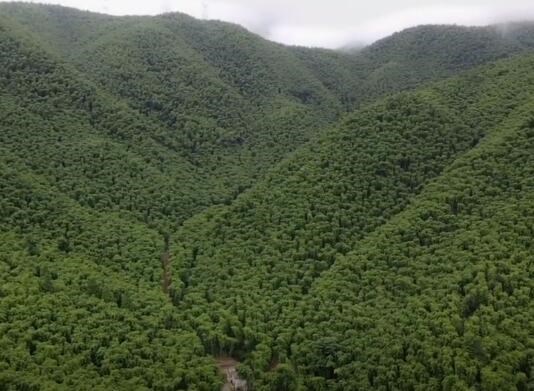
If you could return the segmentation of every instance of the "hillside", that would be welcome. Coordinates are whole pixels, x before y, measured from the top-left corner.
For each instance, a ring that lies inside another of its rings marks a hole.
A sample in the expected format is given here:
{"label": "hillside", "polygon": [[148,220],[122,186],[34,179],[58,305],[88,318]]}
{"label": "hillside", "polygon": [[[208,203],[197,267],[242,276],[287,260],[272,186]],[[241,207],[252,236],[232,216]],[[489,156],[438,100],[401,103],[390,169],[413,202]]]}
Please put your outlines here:
{"label": "hillside", "polygon": [[429,184],[407,209],[358,244],[353,252],[337,259],[336,264],[314,285],[301,308],[294,312],[300,315],[290,355],[309,389],[324,387],[331,389],[384,389],[394,386],[402,389],[507,390],[527,390],[533,387],[534,306],[533,297],[534,171],[532,156],[534,149],[534,103],[531,99],[507,120],[499,124],[480,145],[457,160],[436,180]]}
{"label": "hillside", "polygon": [[[533,49],[534,27],[530,24],[510,25],[505,36],[498,27],[470,28],[452,26],[427,26],[410,29],[378,42],[354,55],[326,50],[289,47],[269,42],[233,24],[200,21],[182,14],[167,14],[155,17],[113,17],[61,7],[2,2],[0,9],[13,28],[28,36],[56,60],[66,64],[82,78],[115,101],[126,105],[157,128],[155,142],[188,160],[204,178],[199,184],[212,190],[210,195],[200,190],[196,198],[208,204],[229,202],[288,154],[338,120],[342,114],[384,95],[416,87],[422,83],[450,76],[459,71]],[[190,216],[203,207],[191,211]]]}
{"label": "hillside", "polygon": [[[257,88],[244,80],[243,87],[221,74],[221,68],[233,69],[225,64],[216,69],[198,52],[192,48],[172,28],[189,19],[181,15],[158,18],[108,18],[58,7],[1,4],[0,7],[5,7],[16,15],[4,21],[7,38],[18,42],[22,39],[39,47],[37,53],[80,84],[88,85],[92,92],[107,99],[105,106],[120,105],[125,113],[123,120],[151,127],[150,138],[156,149],[150,159],[165,153],[181,161],[180,165],[163,163],[173,176],[194,178],[195,190],[182,190],[189,180],[177,180],[182,183],[174,188],[174,192],[188,192],[199,208],[216,203],[229,202],[266,169],[298,145],[304,142],[322,125],[333,122],[339,110],[327,90],[288,60],[283,60],[284,49],[253,36],[267,49],[260,47],[258,51],[270,50],[262,56],[271,56],[282,65],[275,71],[284,77],[274,82],[270,69],[252,69],[248,79],[261,81],[263,86],[256,98],[249,93]],[[48,27],[47,32],[41,31],[33,32],[16,21],[18,17],[30,18],[30,26]],[[65,35],[77,40],[73,48],[64,39],[56,38],[55,32],[62,32],[62,28],[70,33],[74,29],[81,29]],[[183,221],[182,214],[172,210],[173,229]],[[263,64],[263,60],[252,57],[250,64]],[[72,24],[65,27],[55,25],[72,19]],[[189,216],[199,209],[189,205]],[[310,93],[300,94],[298,88],[309,89]],[[183,208],[190,203],[184,200],[178,208]],[[252,46],[246,56],[255,56]],[[274,89],[269,95],[264,91],[266,87]],[[81,110],[95,110],[89,104]],[[246,64],[244,60],[238,65],[244,69]],[[49,16],[46,22],[37,18]],[[281,91],[283,85],[292,91]],[[256,76],[265,72],[265,79]],[[83,19],[93,27],[84,26]],[[244,87],[250,92],[241,92]]]}
{"label": "hillside", "polygon": [[232,24],[200,20],[174,13],[151,17],[114,17],[62,7],[20,3],[0,3],[0,376],[0,390],[66,389],[219,390],[224,381],[216,362],[240,360],[239,372],[254,389],[528,389],[532,388],[532,248],[532,114],[534,98],[534,23],[470,28],[455,26],[423,26],[405,30],[354,53],[278,45]]}
{"label": "hillside", "polygon": [[[377,265],[375,270],[370,260],[363,258],[362,271],[381,282],[381,289],[408,300],[421,294],[411,270],[411,254],[426,260],[441,249],[402,254],[396,246],[411,247],[411,243],[388,242],[380,233],[389,229],[404,215],[433,213],[421,199],[441,199],[451,209],[442,218],[453,218],[463,210],[463,197],[481,197],[481,206],[493,202],[493,197],[507,197],[489,189],[464,186],[458,194],[453,186],[449,195],[443,187],[438,195],[433,192],[436,181],[447,183],[449,172],[473,154],[484,156],[485,175],[506,182],[507,170],[513,170],[513,161],[492,167],[484,152],[494,139],[499,140],[506,134],[523,131],[534,96],[533,56],[499,63],[414,93],[396,95],[349,116],[340,127],[306,146],[272,170],[266,178],[228,207],[213,208],[188,221],[175,238],[173,269],[180,279],[173,284],[174,301],[180,310],[185,311],[208,351],[229,353],[245,359],[244,373],[262,382],[274,381],[266,371],[274,363],[302,364],[307,373],[328,379],[324,384],[341,389],[392,385],[399,386],[400,378],[392,375],[382,383],[350,383],[351,370],[347,369],[347,379],[335,374],[338,367],[356,365],[353,355],[323,364],[328,350],[342,355],[341,342],[333,343],[355,327],[345,328],[344,312],[349,304],[366,306],[366,297],[342,282],[353,277],[350,260],[358,255],[364,245],[374,257],[377,250],[391,263]],[[421,227],[403,229],[405,236],[424,249],[433,241],[433,220],[429,220],[429,228],[419,234]],[[525,160],[517,181],[527,181],[516,190],[529,200],[529,164]],[[525,250],[521,252],[518,267],[525,272],[532,258]],[[393,276],[400,267],[404,273],[392,282],[386,282],[383,269],[389,267]],[[533,147],[527,140],[518,139],[525,151],[516,153],[524,160]],[[318,336],[325,326],[333,335],[324,337],[334,345],[324,347]],[[459,376],[459,383],[477,386],[480,380]],[[385,350],[373,351],[373,363],[384,361]],[[490,225],[497,223],[490,212],[478,218]],[[396,323],[382,314],[383,327],[395,327]],[[467,263],[457,262],[458,274],[470,270]],[[383,328],[376,333],[377,344],[386,339]],[[441,309],[440,295],[435,292],[435,305]],[[319,380],[306,378],[309,389]],[[385,300],[379,292],[368,299]],[[364,320],[360,338],[367,339]],[[374,301],[361,311],[373,311]],[[425,269],[420,278],[432,278]],[[520,220],[528,226],[528,213]],[[373,365],[361,358],[365,369]],[[511,149],[506,143],[494,147]],[[483,175],[472,180],[488,180]],[[444,238],[444,246],[452,245]],[[445,380],[434,374],[439,382]]]}
{"label": "hillside", "polygon": [[517,53],[531,50],[533,43],[534,25],[530,23],[511,23],[506,25],[498,25],[483,27],[442,26],[428,25],[407,29],[379,41],[361,51],[356,57],[361,62],[371,63],[357,90],[356,101],[366,100],[370,97],[376,97],[386,93],[417,87],[421,82],[443,78],[485,63],[505,58]]}
{"label": "hillside", "polygon": [[379,97],[419,86],[425,82],[446,78],[471,68],[527,51],[531,51],[533,47],[534,25],[530,23],[512,23],[505,25],[498,25],[483,27],[470,27],[443,25],[429,25],[410,28],[394,34],[353,53],[313,50],[302,48],[293,48],[296,54],[317,76],[330,89],[340,96],[345,107],[354,109]]}

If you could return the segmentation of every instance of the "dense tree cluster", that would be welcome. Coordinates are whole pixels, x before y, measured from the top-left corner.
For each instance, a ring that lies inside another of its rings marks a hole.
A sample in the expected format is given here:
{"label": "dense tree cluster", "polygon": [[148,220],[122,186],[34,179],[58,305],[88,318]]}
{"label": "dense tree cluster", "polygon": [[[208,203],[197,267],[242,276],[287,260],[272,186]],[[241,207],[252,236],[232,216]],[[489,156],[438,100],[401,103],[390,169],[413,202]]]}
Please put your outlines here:
{"label": "dense tree cluster", "polygon": [[532,117],[534,106],[532,100],[511,119],[502,123],[479,147],[467,153],[450,166],[446,173],[428,186],[407,209],[360,243],[352,254],[338,259],[335,265],[314,287],[308,298],[302,302],[302,324],[295,332],[295,343],[291,347],[291,356],[309,389],[398,389],[493,390],[530,390],[534,385],[534,325],[533,239],[534,235],[534,131]]}

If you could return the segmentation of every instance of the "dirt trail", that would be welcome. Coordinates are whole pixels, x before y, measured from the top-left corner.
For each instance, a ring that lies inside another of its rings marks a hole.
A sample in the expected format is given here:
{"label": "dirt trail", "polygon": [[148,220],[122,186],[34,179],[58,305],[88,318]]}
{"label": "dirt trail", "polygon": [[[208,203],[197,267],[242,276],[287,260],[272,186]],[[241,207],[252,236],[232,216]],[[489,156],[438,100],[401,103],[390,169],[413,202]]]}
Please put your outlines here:
{"label": "dirt trail", "polygon": [[164,237],[164,250],[161,256],[162,276],[162,287],[163,291],[167,296],[169,293],[169,289],[172,282],[171,256],[170,253],[169,237],[166,234]]}
{"label": "dirt trail", "polygon": [[163,271],[162,274],[162,288],[164,293],[168,295],[169,293],[169,288],[172,282],[171,267],[171,259],[170,255],[168,251],[165,251],[161,256],[161,262]]}
{"label": "dirt trail", "polygon": [[246,380],[240,378],[237,369],[238,361],[230,357],[220,357],[216,359],[219,370],[226,376],[226,382],[223,386],[221,390],[224,391],[247,391],[248,389]]}

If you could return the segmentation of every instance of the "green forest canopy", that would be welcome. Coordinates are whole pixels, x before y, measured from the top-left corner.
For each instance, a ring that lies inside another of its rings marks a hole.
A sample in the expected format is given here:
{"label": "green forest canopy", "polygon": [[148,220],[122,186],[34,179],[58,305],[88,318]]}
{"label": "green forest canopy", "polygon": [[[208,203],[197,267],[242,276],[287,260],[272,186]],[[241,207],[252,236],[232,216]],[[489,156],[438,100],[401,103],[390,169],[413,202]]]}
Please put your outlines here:
{"label": "green forest canopy", "polygon": [[[219,390],[223,382],[213,359],[228,354],[241,361],[240,374],[256,389],[439,389],[528,390],[534,387],[533,294],[533,214],[534,58],[526,53],[534,46],[534,28],[528,23],[511,25],[506,35],[497,27],[423,26],[400,32],[356,53],[282,46],[265,40],[233,24],[201,21],[177,13],[153,17],[113,17],[54,6],[2,3],[0,9],[0,388],[20,390],[47,389],[160,389]],[[448,80],[421,87],[423,83],[452,76]]]}

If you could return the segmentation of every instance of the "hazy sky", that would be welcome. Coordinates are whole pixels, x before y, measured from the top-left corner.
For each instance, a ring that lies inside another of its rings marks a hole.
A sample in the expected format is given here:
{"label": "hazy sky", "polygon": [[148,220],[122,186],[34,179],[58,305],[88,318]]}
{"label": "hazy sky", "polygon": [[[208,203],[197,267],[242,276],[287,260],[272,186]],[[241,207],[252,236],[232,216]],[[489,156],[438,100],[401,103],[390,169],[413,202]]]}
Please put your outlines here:
{"label": "hazy sky", "polygon": [[284,0],[154,0],[146,1],[124,0],[42,0],[47,2],[116,15],[133,14],[156,14],[173,11],[181,11],[199,18],[224,20],[238,23],[272,40],[289,44],[329,47],[340,47],[352,42],[369,43],[404,28],[420,24],[433,23],[453,23],[467,25],[480,25],[511,20],[534,19],[534,0]]}

